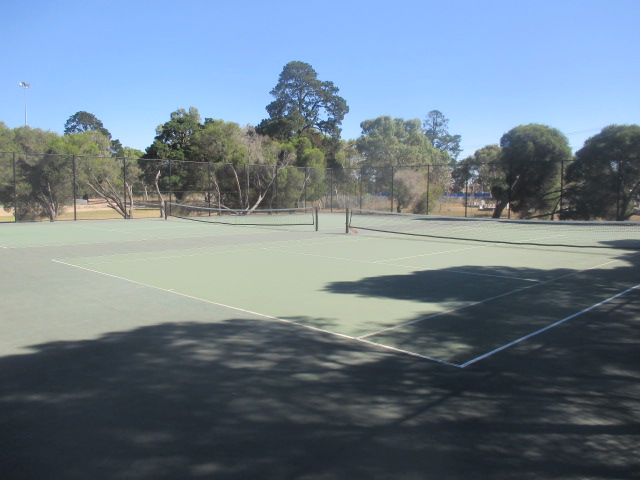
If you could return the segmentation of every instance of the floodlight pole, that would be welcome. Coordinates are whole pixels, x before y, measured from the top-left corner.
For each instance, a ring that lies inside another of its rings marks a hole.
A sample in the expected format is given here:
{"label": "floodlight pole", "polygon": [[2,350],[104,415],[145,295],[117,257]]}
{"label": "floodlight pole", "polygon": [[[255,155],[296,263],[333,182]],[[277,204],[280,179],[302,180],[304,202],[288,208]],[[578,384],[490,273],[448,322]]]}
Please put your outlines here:
{"label": "floodlight pole", "polygon": [[19,86],[23,88],[24,92],[25,115],[25,127],[28,126],[27,115],[27,89],[31,88],[30,87],[30,84],[25,82],[19,82]]}

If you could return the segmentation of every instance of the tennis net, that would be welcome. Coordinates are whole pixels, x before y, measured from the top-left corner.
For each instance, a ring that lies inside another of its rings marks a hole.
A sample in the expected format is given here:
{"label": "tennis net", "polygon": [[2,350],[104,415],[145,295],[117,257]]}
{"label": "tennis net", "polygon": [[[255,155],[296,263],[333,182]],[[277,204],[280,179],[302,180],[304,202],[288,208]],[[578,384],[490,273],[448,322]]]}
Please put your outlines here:
{"label": "tennis net", "polygon": [[211,208],[170,202],[166,202],[165,211],[166,217],[173,217],[204,222],[231,225],[258,226],[300,226],[305,225],[314,226],[318,231],[318,211],[314,207],[282,209],[258,209],[252,210]]}
{"label": "tennis net", "polygon": [[506,244],[598,248],[640,249],[640,222],[630,221],[615,222],[595,221],[562,221],[516,220],[452,217],[396,213],[353,208],[347,211],[346,226],[347,233],[359,230],[364,230],[444,239]]}

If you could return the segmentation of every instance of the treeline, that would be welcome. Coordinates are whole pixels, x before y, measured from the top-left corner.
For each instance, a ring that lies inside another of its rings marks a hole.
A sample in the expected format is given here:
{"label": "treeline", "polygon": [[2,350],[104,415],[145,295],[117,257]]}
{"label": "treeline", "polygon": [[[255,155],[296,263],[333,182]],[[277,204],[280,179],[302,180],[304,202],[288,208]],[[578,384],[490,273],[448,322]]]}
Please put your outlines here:
{"label": "treeline", "polygon": [[[19,156],[16,181],[13,163],[0,161],[0,201],[6,209],[15,204],[28,205],[20,215],[25,219],[43,217],[54,221],[68,200],[67,161],[62,162],[59,155],[82,155],[105,158],[101,161],[86,162],[73,174],[82,180],[83,195],[98,195],[108,200],[109,205],[127,217],[127,190],[132,196],[136,184],[161,192],[174,192],[179,198],[189,192],[206,190],[207,200],[222,208],[243,208],[249,210],[266,206],[274,197],[268,193],[279,180],[280,194],[287,189],[291,202],[304,193],[325,191],[324,171],[328,168],[343,186],[355,178],[351,173],[358,168],[358,181],[366,180],[370,194],[391,195],[395,209],[426,213],[434,203],[425,200],[425,186],[429,185],[431,196],[456,191],[471,192],[490,191],[497,205],[493,215],[499,218],[505,208],[523,218],[540,217],[576,219],[630,219],[640,191],[640,127],[636,125],[609,126],[585,142],[584,147],[572,155],[566,135],[556,129],[536,124],[518,126],[503,135],[499,145],[486,146],[460,161],[460,136],[449,133],[447,117],[435,109],[422,120],[382,117],[361,122],[362,134],[356,139],[342,140],[340,126],[349,109],[334,83],[320,80],[312,67],[301,61],[286,64],[271,94],[275,100],[266,107],[269,117],[253,127],[211,118],[202,119],[196,107],[172,111],[168,121],[157,127],[153,143],[144,152],[122,146],[93,114],[78,111],[66,121],[64,135],[24,127],[9,129],[0,121],[0,151],[43,154]],[[172,168],[161,160],[175,160],[204,165],[224,165],[224,176],[211,176],[211,168]],[[261,166],[255,184],[247,185],[247,165]],[[124,179],[121,158],[138,159],[135,172],[129,161],[128,179]],[[437,165],[448,167],[444,169],[423,168]]]}

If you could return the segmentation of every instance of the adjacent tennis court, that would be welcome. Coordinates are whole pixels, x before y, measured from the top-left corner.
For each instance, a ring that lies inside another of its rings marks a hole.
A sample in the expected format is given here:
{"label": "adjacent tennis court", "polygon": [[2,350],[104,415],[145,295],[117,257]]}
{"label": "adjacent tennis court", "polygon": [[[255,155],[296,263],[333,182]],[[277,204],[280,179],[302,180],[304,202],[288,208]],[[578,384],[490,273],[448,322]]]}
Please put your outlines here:
{"label": "adjacent tennis court", "polygon": [[[473,401],[467,405],[457,393],[479,397],[494,421],[501,417],[490,397],[505,389],[530,393],[523,385],[507,387],[511,375],[531,376],[539,387],[559,372],[574,389],[584,388],[572,375],[585,376],[578,363],[592,370],[596,389],[604,395],[623,396],[633,412],[638,406],[619,375],[629,379],[640,377],[637,358],[627,356],[638,343],[629,333],[637,331],[640,273],[639,226],[631,223],[605,233],[593,225],[578,226],[580,233],[540,223],[536,231],[516,223],[507,224],[510,234],[468,222],[394,216],[327,214],[308,211],[283,213],[282,226],[231,216],[222,225],[209,223],[217,215],[184,214],[183,218],[17,224],[0,227],[4,321],[0,322],[0,357],[6,368],[1,399],[8,407],[4,420],[15,427],[30,408],[13,400],[42,391],[43,372],[35,374],[39,381],[19,379],[9,372],[34,373],[35,364],[55,366],[49,377],[73,390],[69,406],[102,386],[85,384],[94,372],[113,388],[115,367],[119,381],[128,386],[148,380],[124,378],[125,366],[117,359],[121,353],[134,374],[155,378],[135,393],[127,389],[126,402],[157,392],[166,411],[175,395],[193,409],[194,405],[173,388],[197,389],[197,407],[205,421],[225,421],[205,406],[220,394],[229,402],[250,402],[264,410],[264,428],[295,428],[306,446],[326,452],[298,422],[289,418],[280,427],[265,420],[271,414],[289,416],[281,407],[282,398],[253,375],[277,376],[290,396],[297,388],[282,377],[286,371],[314,393],[292,409],[298,419],[310,415],[318,422],[329,422],[337,401],[362,408],[366,417],[342,411],[337,415],[352,424],[380,425],[384,418],[404,418],[415,407],[416,419],[427,404],[454,399],[449,407],[468,419],[473,417]],[[399,478],[412,478],[425,460],[409,456],[408,448],[394,453]],[[466,451],[458,435],[482,435],[467,425],[458,433],[429,433],[432,442],[452,440],[450,452]],[[441,464],[442,478],[469,478],[466,468]],[[225,368],[224,378],[209,381],[200,367]],[[474,463],[491,472],[503,468],[470,455]],[[243,429],[262,416],[244,412]],[[409,221],[408,235],[388,233]],[[229,371],[250,372],[254,385]],[[171,413],[169,423],[178,430],[184,421]],[[159,465],[157,439],[152,441],[155,468]],[[594,423],[607,422],[607,414],[594,413]],[[362,395],[366,390],[385,399],[380,402]],[[418,438],[413,431],[407,436],[398,432],[403,442]],[[27,441],[18,434],[13,452]],[[156,383],[165,370],[172,381]],[[63,404],[64,392],[55,387],[55,396]],[[607,345],[592,345],[616,333]],[[409,395],[402,401],[386,389]],[[633,460],[617,455],[626,469]],[[520,447],[511,446],[510,455],[520,456]],[[200,385],[182,383],[192,375]],[[499,385],[491,394],[492,376]],[[606,378],[616,370],[616,381]],[[529,398],[527,405],[543,401]]]}

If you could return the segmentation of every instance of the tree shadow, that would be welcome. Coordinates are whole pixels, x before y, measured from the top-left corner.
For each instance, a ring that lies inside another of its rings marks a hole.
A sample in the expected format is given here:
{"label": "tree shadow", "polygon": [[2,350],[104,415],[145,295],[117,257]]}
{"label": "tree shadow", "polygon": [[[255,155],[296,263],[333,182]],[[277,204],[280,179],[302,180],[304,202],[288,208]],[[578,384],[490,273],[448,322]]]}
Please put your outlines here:
{"label": "tree shadow", "polygon": [[33,346],[33,353],[0,358],[0,462],[4,479],[248,479],[354,479],[585,478],[627,478],[638,466],[638,361],[625,355],[637,346],[638,326],[624,320],[629,313],[640,318],[637,295],[614,306],[627,312],[624,317],[616,316],[612,306],[606,334],[588,319],[572,337],[576,340],[567,348],[563,332],[541,345],[531,344],[465,370],[438,365],[274,321],[234,319],[213,323],[175,322],[106,334],[94,340],[56,342]]}
{"label": "tree shadow", "polygon": [[352,295],[364,298],[387,298],[392,301],[407,301],[425,304],[426,313],[404,320],[393,327],[370,332],[366,338],[371,341],[460,364],[538,331],[616,295],[638,283],[639,261],[637,252],[627,252],[613,258],[610,253],[593,261],[601,266],[577,271],[565,268],[537,270],[533,267],[517,268],[498,265],[494,266],[465,265],[437,270],[418,270],[400,274],[371,276],[355,281],[332,282],[326,285],[325,291],[340,295]]}

